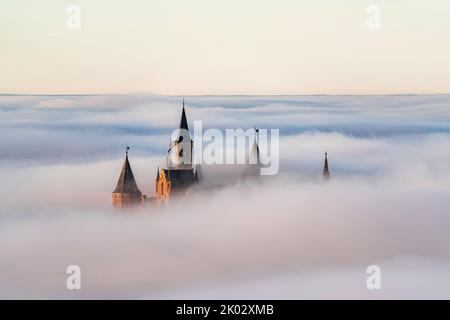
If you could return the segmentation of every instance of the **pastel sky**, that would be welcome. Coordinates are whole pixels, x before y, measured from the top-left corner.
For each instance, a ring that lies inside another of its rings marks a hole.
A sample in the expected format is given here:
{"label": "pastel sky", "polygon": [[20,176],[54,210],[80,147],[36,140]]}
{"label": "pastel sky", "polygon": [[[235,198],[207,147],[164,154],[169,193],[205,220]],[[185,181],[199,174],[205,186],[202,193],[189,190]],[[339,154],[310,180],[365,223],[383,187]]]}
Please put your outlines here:
{"label": "pastel sky", "polygon": [[[355,94],[426,93],[450,93],[450,2],[446,0],[349,0],[345,1],[325,0],[306,1],[292,0],[192,0],[188,1],[176,0],[43,0],[39,1],[2,0],[0,6],[0,93],[116,93],[149,92],[162,94]],[[381,9],[381,29],[373,32],[366,27],[367,7],[376,3]],[[66,22],[68,15],[66,9],[70,4],[77,4],[81,9],[81,30],[68,30]]]}

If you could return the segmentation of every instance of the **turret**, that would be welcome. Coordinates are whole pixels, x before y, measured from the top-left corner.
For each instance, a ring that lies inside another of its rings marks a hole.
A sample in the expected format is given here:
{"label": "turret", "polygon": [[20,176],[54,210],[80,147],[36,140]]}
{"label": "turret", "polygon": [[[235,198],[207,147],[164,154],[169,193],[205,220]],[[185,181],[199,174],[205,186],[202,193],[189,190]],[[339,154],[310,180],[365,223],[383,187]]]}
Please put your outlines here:
{"label": "turret", "polygon": [[138,205],[142,203],[142,194],[138,187],[134,177],[128,157],[128,152],[129,148],[127,145],[126,150],[126,155],[125,159],[116,187],[112,193],[113,207],[118,208],[127,208],[132,207]]}

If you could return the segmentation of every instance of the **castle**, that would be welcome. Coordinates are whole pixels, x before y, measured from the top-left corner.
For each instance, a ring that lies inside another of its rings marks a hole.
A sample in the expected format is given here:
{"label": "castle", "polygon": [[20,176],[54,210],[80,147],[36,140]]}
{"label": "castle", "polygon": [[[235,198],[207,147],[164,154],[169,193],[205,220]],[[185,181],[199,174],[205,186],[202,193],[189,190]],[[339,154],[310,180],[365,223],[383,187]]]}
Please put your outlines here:
{"label": "castle", "polygon": [[[137,185],[128,157],[129,146],[126,147],[126,153],[124,162],[116,187],[112,193],[113,208],[129,208],[144,205],[155,205],[159,207],[168,203],[172,198],[182,198],[187,196],[190,188],[199,183],[199,164],[193,167],[193,141],[190,134],[185,110],[184,99],[183,104],[180,123],[175,136],[170,142],[170,147],[167,155],[165,159],[165,165],[162,169],[158,168],[155,183],[155,189],[156,197],[152,198],[142,194]],[[247,177],[254,176],[259,176],[261,167],[259,146],[257,141],[258,129],[255,128],[255,139],[246,163],[255,163],[247,166],[243,176]],[[322,175],[324,180],[329,180],[330,176],[328,165],[328,154],[326,151]]]}
{"label": "castle", "polygon": [[129,147],[126,148],[126,157],[116,187],[112,193],[113,207],[118,208],[126,208],[154,202],[158,206],[167,204],[171,198],[183,197],[187,195],[188,189],[199,182],[199,178],[198,174],[199,166],[194,169],[192,162],[193,141],[190,135],[183,99],[183,105],[180,123],[176,138],[170,141],[170,148],[166,157],[165,168],[158,168],[155,183],[156,198],[148,198],[142,194],[137,185],[128,158],[128,153]]}

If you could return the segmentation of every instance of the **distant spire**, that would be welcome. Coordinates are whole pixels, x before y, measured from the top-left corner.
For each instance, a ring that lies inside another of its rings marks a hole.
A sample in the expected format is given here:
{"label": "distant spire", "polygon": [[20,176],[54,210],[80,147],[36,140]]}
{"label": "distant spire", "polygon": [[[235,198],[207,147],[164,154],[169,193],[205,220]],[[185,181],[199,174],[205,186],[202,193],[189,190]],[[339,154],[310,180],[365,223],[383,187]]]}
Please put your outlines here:
{"label": "distant spire", "polygon": [[255,126],[254,128],[254,139],[252,145],[250,146],[251,142],[249,140],[249,145],[250,149],[248,153],[246,155],[246,162],[247,166],[243,175],[245,177],[259,176],[261,172],[261,167],[260,154],[258,142],[258,131],[259,131]]}
{"label": "distant spire", "polygon": [[182,113],[180,123],[180,129],[184,129],[189,130],[188,126],[187,121],[185,110],[185,103],[183,98],[183,102]]}
{"label": "distant spire", "polygon": [[160,172],[159,167],[158,165],[156,177],[156,181],[159,181],[159,170]]}
{"label": "distant spire", "polygon": [[253,146],[251,151],[251,155],[252,157],[256,157],[256,164],[259,165],[260,165],[260,159],[259,140],[259,129],[256,128],[256,125],[254,128],[255,135],[254,136],[254,141]]}
{"label": "distant spire", "polygon": [[329,153],[325,152],[325,156],[323,172],[323,179],[325,180],[329,180],[330,176],[328,162],[328,154]]}

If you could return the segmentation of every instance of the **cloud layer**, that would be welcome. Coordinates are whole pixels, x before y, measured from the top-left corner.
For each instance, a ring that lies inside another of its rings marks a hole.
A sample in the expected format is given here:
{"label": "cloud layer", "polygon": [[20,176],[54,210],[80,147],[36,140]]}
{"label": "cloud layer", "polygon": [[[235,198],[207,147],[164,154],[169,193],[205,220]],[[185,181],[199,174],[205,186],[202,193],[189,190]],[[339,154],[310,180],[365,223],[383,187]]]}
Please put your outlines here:
{"label": "cloud layer", "polygon": [[[1,164],[3,208],[0,214],[0,297],[9,298],[359,298],[449,298],[450,242],[450,147],[450,96],[385,96],[239,97],[191,97],[187,99],[189,121],[202,120],[205,127],[232,128],[266,127],[280,129],[280,174],[254,182],[231,179],[219,188],[201,187],[186,201],[158,211],[149,208],[137,215],[123,215],[112,212],[110,195],[121,168],[124,144],[131,144],[131,161],[141,192],[152,195],[156,168],[166,151],[170,132],[177,125],[180,110],[179,97],[137,96],[0,96],[1,126]],[[76,292],[65,289],[65,268],[73,263],[81,266],[83,290]],[[382,268],[383,290],[375,292],[366,289],[366,268],[373,263]],[[324,183],[320,180],[324,149],[330,153],[331,182]],[[225,177],[211,168],[205,168],[204,175],[210,186]]]}

